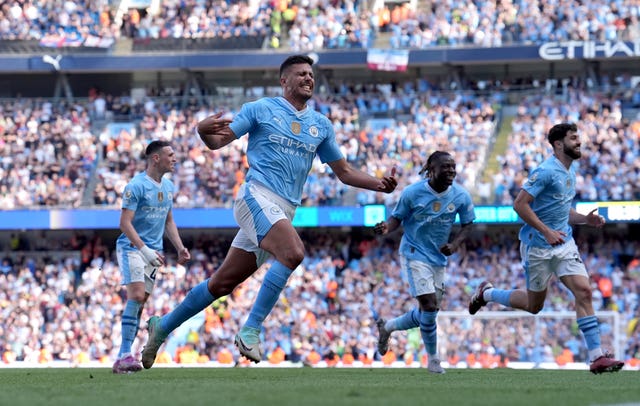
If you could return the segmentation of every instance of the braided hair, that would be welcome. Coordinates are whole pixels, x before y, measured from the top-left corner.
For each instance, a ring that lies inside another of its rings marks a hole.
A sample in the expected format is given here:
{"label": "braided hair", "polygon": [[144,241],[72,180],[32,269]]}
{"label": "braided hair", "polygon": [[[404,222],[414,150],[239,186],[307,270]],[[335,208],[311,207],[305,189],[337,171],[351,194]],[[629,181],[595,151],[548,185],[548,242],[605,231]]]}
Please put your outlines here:
{"label": "braided hair", "polygon": [[441,157],[445,156],[450,155],[448,152],[444,151],[434,151],[428,158],[426,163],[421,169],[419,172],[419,176],[420,175],[424,174],[428,179],[430,173],[430,169],[435,162]]}

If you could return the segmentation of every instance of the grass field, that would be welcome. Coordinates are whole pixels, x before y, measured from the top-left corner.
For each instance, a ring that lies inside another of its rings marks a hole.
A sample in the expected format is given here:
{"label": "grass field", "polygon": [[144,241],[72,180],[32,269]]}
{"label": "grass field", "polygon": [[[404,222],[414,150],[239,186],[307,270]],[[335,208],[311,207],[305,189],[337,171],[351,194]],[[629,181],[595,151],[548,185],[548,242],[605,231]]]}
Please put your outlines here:
{"label": "grass field", "polygon": [[219,405],[223,406],[236,405],[319,405],[326,406],[349,405],[481,405],[486,406],[509,405],[543,405],[548,406],[640,404],[639,372],[623,371],[613,374],[594,375],[585,371],[449,369],[445,375],[433,375],[422,369],[393,369],[233,368],[216,369],[198,368],[153,369],[130,375],[113,375],[110,369],[0,369],[0,405],[84,405],[88,406],[111,405]]}

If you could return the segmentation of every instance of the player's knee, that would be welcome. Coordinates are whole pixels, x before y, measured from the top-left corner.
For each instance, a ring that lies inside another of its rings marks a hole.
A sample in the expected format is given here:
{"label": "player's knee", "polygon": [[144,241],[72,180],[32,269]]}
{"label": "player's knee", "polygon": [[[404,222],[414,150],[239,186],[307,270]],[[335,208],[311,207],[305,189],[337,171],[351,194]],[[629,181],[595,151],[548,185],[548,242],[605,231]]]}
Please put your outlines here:
{"label": "player's knee", "polygon": [[217,298],[225,296],[231,294],[235,287],[239,284],[234,280],[227,278],[217,278],[215,272],[209,280],[207,286],[209,291],[213,296]]}
{"label": "player's knee", "polygon": [[144,290],[133,290],[128,296],[128,300],[131,300],[136,302],[141,305],[145,304],[146,299]]}
{"label": "player's knee", "polygon": [[279,259],[282,264],[291,269],[295,269],[303,261],[305,253],[304,251],[304,247],[300,246],[301,247],[292,247],[287,249],[281,254]]}
{"label": "player's knee", "polygon": [[537,314],[543,309],[543,305],[541,305],[535,304],[537,305],[529,306],[528,312],[535,315],[536,314]]}
{"label": "player's knee", "polygon": [[573,294],[574,292],[575,299],[577,303],[591,303],[592,299],[592,291],[590,286],[586,285],[585,286],[581,286],[576,289],[575,288]]}
{"label": "player's knee", "polygon": [[432,312],[438,311],[439,309],[437,305],[433,304],[434,305],[424,305],[426,306],[421,305],[420,307],[421,311]]}

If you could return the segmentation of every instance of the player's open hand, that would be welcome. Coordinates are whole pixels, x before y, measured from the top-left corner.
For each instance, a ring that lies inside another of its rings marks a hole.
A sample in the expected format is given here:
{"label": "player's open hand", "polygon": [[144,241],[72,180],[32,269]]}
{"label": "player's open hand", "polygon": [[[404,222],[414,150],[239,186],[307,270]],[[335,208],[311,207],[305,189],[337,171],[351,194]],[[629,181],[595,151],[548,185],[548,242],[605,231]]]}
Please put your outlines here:
{"label": "player's open hand", "polygon": [[397,186],[397,179],[395,178],[396,172],[396,168],[395,166],[391,169],[391,173],[390,176],[385,177],[381,179],[381,184],[378,188],[379,191],[386,193],[390,193],[394,191]]}
{"label": "player's open hand", "polygon": [[602,227],[605,223],[606,222],[604,217],[596,213],[598,209],[597,207],[590,212],[586,215],[586,223],[591,226],[598,228]]}
{"label": "player's open hand", "polygon": [[232,122],[231,118],[222,112],[219,112],[200,121],[197,126],[197,131],[200,138],[210,150],[216,150],[227,145],[236,139],[234,134],[229,124]]}
{"label": "player's open hand", "polygon": [[229,125],[232,121],[225,112],[218,112],[200,121],[197,126],[197,130],[200,135],[217,134],[225,131],[225,129],[228,129]]}

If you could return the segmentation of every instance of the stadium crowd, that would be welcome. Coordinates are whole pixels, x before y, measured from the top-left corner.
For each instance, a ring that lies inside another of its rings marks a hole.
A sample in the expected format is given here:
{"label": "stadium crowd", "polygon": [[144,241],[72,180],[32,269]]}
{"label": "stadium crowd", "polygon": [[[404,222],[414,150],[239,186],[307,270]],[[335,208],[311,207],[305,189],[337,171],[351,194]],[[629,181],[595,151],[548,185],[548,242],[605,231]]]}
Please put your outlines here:
{"label": "stadium crowd", "polygon": [[0,210],[44,206],[56,206],[77,207],[81,205],[84,193],[97,157],[97,147],[96,138],[90,129],[91,124],[87,109],[80,105],[63,103],[57,104],[44,100],[23,99],[0,103],[0,150],[2,154],[0,161]]}
{"label": "stadium crowd", "polygon": [[[349,234],[312,230],[303,233],[309,255],[292,276],[275,310],[265,323],[263,339],[266,358],[275,363],[285,360],[313,364],[323,360],[330,364],[380,360],[388,364],[394,361],[424,361],[424,350],[417,331],[393,335],[390,350],[383,360],[376,354],[377,332],[371,309],[384,318],[413,306],[400,275],[397,253],[398,238],[375,239],[368,229]],[[6,249],[0,270],[0,350],[4,363],[18,360],[39,363],[62,359],[76,364],[91,361],[112,362],[120,335],[120,319],[124,300],[112,242],[98,236],[79,233],[70,238],[48,238],[48,251],[33,251],[36,239]],[[556,281],[551,284],[545,310],[536,318],[538,327],[528,315],[506,320],[482,319],[482,312],[475,317],[439,318],[439,335],[441,358],[454,365],[460,362],[483,367],[505,366],[510,362],[585,362],[586,350],[572,317],[561,319],[544,316],[551,311],[573,311],[569,293]],[[617,311],[624,329],[623,358],[635,366],[640,360],[640,252],[637,242],[613,234],[583,235],[579,232],[577,241],[583,249],[585,262],[592,275],[595,309]],[[233,336],[244,321],[264,273],[264,268],[238,288],[232,295],[217,300],[187,329],[177,329],[169,340],[158,362],[203,362],[207,360],[229,363],[239,362],[237,351],[233,347]],[[479,235],[451,258],[443,310],[466,312],[468,301],[478,283],[486,277],[503,286],[519,285],[524,280],[514,233],[506,231]],[[186,267],[176,266],[174,254],[168,253],[168,263],[160,276],[144,317],[165,312],[181,300],[191,287],[217,268],[231,239],[227,236],[194,235],[188,238],[193,260]],[[604,347],[614,350],[612,318],[601,318]],[[139,351],[146,340],[146,330],[141,328],[133,350]]]}
{"label": "stadium crowd", "polygon": [[[491,176],[482,176],[489,159],[490,147],[496,136],[503,91],[497,88],[489,97],[470,90],[448,91],[421,79],[400,84],[358,85],[339,82],[330,93],[315,95],[311,106],[326,115],[333,123],[337,138],[348,161],[373,173],[384,174],[396,165],[401,186],[391,196],[367,191],[350,191],[337,181],[326,165],[315,162],[303,195],[304,206],[337,205],[394,204],[403,186],[416,180],[428,154],[437,149],[451,151],[458,164],[458,181],[470,190],[479,204],[510,204],[531,167],[540,162],[548,145],[541,138],[551,123],[563,120],[576,121],[585,140],[578,179],[578,200],[640,200],[639,173],[640,121],[623,118],[622,104],[633,105],[640,88],[628,86],[626,93],[589,91],[579,87],[568,87],[565,96],[550,95],[541,90],[522,99],[510,124],[511,130],[504,153],[498,155],[499,167]],[[157,97],[152,95],[139,100],[128,96],[113,96],[96,93],[87,101],[54,103],[44,99],[18,99],[0,104],[0,150],[4,151],[0,164],[0,209],[51,206],[77,207],[82,206],[119,207],[121,192],[126,182],[144,167],[140,157],[145,145],[153,139],[165,139],[173,142],[179,161],[173,179],[177,187],[176,207],[229,207],[246,171],[245,137],[218,151],[207,151],[192,131],[196,122],[216,111],[223,110],[233,114],[237,107],[230,103],[216,105],[215,109],[191,100],[184,107],[181,93]],[[103,130],[94,124],[106,120],[109,124]]]}
{"label": "stadium crowd", "polygon": [[0,10],[0,38],[4,40],[39,40],[47,46],[64,46],[95,45],[106,40],[109,45],[117,38],[226,38],[261,35],[268,36],[272,47],[281,47],[284,41],[292,51],[308,51],[330,48],[368,48],[380,32],[391,32],[390,45],[395,48],[472,45],[483,47],[500,46],[504,44],[572,40],[593,40],[597,41],[632,40],[640,38],[639,7],[633,2],[595,0],[586,3],[574,0],[561,2],[545,1],[444,1],[413,9],[409,2],[393,4],[376,4],[374,8],[364,8],[367,2],[315,0],[300,2],[289,0],[262,0],[258,2],[201,0],[149,2],[149,7],[118,10],[108,1],[27,1],[15,0],[4,3]]}
{"label": "stadium crowd", "polygon": [[607,94],[590,94],[578,91],[570,90],[566,99],[559,99],[539,94],[524,98],[518,107],[518,111],[511,124],[512,128],[504,155],[500,157],[501,166],[494,176],[494,204],[512,204],[527,173],[537,165],[549,149],[544,136],[544,130],[557,122],[565,120],[578,123],[581,134],[584,138],[582,150],[584,159],[580,159],[576,189],[576,199],[584,201],[640,200],[640,122],[623,118],[620,99]]}

